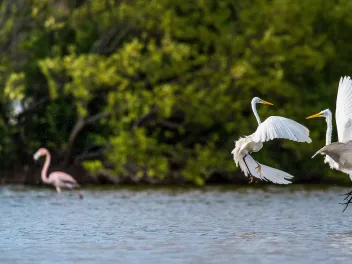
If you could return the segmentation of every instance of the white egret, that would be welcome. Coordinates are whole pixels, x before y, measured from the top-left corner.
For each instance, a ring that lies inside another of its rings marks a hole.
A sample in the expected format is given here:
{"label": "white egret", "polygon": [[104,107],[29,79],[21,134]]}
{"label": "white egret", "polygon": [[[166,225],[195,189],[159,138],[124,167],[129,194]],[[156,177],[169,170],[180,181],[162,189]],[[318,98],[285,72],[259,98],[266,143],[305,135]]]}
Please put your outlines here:
{"label": "white egret", "polygon": [[258,123],[258,129],[252,134],[243,138],[241,138],[235,142],[235,147],[232,152],[234,160],[237,166],[239,165],[245,176],[250,176],[250,183],[252,183],[254,177],[258,178],[262,180],[267,180],[279,184],[290,184],[293,176],[285,172],[260,164],[256,161],[255,161],[251,155],[252,152],[258,152],[263,146],[264,142],[277,138],[282,138],[300,142],[305,142],[309,143],[312,141],[309,135],[309,130],[302,125],[290,119],[278,116],[272,116],[268,118],[262,123],[256,109],[256,104],[261,103],[261,104],[274,105],[257,97],[254,97],[251,102],[252,109]]}
{"label": "white egret", "polygon": [[[338,135],[338,142],[334,143],[331,143],[332,133],[332,112],[328,109],[307,117],[307,119],[321,117],[325,118],[327,123],[326,140],[326,146],[322,148],[313,155],[312,159],[318,154],[325,155],[325,159],[324,162],[329,164],[331,169],[339,170],[349,175],[349,176],[352,181],[352,108],[352,81],[350,77],[346,76],[347,77],[341,77],[339,83],[336,104],[336,109],[335,116]],[[352,192],[348,192],[345,200],[347,200],[345,209],[347,208],[348,204],[352,202]]]}

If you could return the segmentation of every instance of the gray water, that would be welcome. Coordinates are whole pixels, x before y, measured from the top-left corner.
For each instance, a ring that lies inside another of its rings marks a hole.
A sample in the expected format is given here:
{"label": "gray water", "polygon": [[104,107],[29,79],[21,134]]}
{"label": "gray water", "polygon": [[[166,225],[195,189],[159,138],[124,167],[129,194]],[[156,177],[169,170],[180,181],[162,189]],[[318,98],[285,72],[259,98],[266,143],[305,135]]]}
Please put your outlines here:
{"label": "gray water", "polygon": [[349,263],[352,258],[352,205],[342,214],[343,206],[338,204],[342,199],[339,195],[348,189],[333,187],[322,190],[317,188],[298,186],[251,188],[247,187],[229,188],[212,187],[201,189],[170,189],[164,188],[140,189],[83,189],[84,199],[80,201],[74,193],[64,192],[60,200],[51,188],[35,188],[8,186],[0,188],[0,263],[171,263],[335,263],[339,261]]}

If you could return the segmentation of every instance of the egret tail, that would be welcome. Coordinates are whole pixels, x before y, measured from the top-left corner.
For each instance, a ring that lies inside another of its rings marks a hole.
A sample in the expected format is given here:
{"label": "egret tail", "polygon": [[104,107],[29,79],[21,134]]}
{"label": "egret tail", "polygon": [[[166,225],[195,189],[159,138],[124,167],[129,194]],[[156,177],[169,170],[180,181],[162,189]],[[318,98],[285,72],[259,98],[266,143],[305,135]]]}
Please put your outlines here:
{"label": "egret tail", "polygon": [[[239,161],[239,166],[246,176],[252,175],[254,177],[261,179],[261,180],[270,181],[277,184],[289,184],[293,183],[290,181],[293,177],[293,176],[283,171],[276,169],[270,167],[265,165],[257,163],[252,156],[248,154],[244,159],[245,160],[241,159]],[[258,169],[258,164],[259,164],[259,168]]]}

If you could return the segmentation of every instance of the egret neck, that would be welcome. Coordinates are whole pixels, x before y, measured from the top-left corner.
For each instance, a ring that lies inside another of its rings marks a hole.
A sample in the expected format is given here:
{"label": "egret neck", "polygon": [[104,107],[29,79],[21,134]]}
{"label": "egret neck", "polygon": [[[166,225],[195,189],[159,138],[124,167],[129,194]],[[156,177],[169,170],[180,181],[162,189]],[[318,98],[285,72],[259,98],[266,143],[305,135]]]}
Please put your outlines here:
{"label": "egret neck", "polygon": [[256,103],[253,99],[251,103],[252,110],[257,120],[259,126],[261,124],[261,120],[257,112],[256,107]]}
{"label": "egret neck", "polygon": [[332,134],[332,115],[330,114],[329,113],[326,117],[327,126],[326,137],[326,145],[327,145],[331,144]]}

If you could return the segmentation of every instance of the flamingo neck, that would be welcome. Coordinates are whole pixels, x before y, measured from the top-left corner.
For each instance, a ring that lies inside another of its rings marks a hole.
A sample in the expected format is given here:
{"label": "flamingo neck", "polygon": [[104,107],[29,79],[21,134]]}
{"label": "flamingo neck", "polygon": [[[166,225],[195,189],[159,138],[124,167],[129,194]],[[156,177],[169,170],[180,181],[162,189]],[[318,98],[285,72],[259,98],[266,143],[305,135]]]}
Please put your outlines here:
{"label": "flamingo neck", "polygon": [[326,145],[327,145],[331,144],[332,138],[332,118],[330,115],[326,117],[327,126],[326,137]]}
{"label": "flamingo neck", "polygon": [[45,155],[46,157],[44,165],[42,169],[41,176],[43,182],[46,183],[50,183],[50,181],[47,177],[48,168],[49,168],[51,160],[51,156],[50,153],[46,153]]}
{"label": "flamingo neck", "polygon": [[256,107],[256,103],[254,102],[251,103],[252,109],[252,110],[255,116],[258,123],[259,126],[261,124],[261,120],[257,112]]}

